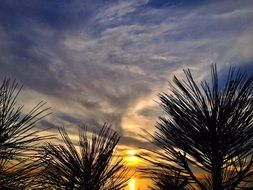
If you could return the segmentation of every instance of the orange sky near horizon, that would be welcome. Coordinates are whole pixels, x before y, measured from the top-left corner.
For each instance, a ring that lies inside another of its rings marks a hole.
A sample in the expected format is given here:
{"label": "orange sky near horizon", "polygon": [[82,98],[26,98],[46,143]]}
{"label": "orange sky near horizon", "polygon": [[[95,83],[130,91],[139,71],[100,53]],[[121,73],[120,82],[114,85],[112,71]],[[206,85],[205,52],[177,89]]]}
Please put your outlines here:
{"label": "orange sky near horizon", "polygon": [[138,167],[143,166],[143,164],[144,164],[142,160],[136,156],[139,152],[140,150],[132,148],[130,148],[130,149],[126,151],[124,155],[124,159],[127,165],[131,168],[131,172],[129,173],[134,173],[132,177],[129,179],[128,184],[124,189],[125,190],[145,190],[152,184],[151,179],[140,177],[137,170]]}
{"label": "orange sky near horizon", "polygon": [[130,179],[127,186],[126,186],[124,190],[147,190],[148,186],[150,186],[152,182],[151,181],[150,179],[142,178],[134,177]]}

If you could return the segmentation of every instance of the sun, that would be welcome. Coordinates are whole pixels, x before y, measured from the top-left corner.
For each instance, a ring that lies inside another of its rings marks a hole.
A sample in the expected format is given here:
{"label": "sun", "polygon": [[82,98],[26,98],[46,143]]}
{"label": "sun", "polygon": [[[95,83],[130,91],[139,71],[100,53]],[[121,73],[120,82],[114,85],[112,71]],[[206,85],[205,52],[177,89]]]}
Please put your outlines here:
{"label": "sun", "polygon": [[126,159],[128,164],[131,165],[136,165],[138,162],[138,157],[136,155],[136,150],[130,149],[132,150],[128,150],[127,152]]}

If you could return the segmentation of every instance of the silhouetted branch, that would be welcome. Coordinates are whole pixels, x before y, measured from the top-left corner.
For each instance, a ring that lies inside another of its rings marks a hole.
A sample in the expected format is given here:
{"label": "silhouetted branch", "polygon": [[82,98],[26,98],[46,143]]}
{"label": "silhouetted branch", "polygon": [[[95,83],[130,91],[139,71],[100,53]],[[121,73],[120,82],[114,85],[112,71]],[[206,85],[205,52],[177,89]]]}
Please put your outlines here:
{"label": "silhouetted branch", "polygon": [[[178,79],[175,75],[174,80],[174,84],[170,84],[171,89],[171,93],[161,93],[159,97],[161,101],[161,106],[167,115],[166,117],[161,117],[159,122],[156,127],[157,131],[152,137],[155,146],[162,150],[169,160],[167,164],[181,175],[187,177],[189,181],[194,181],[198,188],[206,190],[209,189],[217,190],[230,189],[238,189],[249,186],[251,182],[245,179],[252,179],[253,163],[253,151],[253,110],[252,98],[253,90],[253,77],[245,74],[231,67],[224,85],[219,80],[216,67],[214,64],[211,71],[211,84],[206,81],[202,81],[200,85],[196,83],[189,69],[184,71],[186,79]],[[192,167],[202,171],[205,178],[200,179],[195,176]],[[150,162],[154,166],[162,168],[155,162]]]}
{"label": "silhouetted branch", "polygon": [[99,132],[92,133],[90,137],[86,127],[79,130],[79,149],[76,148],[73,142],[68,135],[64,128],[60,128],[59,131],[65,145],[56,145],[49,143],[44,147],[44,151],[41,159],[42,159],[45,169],[42,174],[43,175],[42,179],[46,185],[48,189],[64,189],[72,190],[76,189],[99,190],[108,190],[106,189],[118,190],[123,188],[128,180],[126,176],[128,170],[123,163],[122,159],[116,158],[118,159],[113,158],[113,153],[120,137],[106,125],[104,125]]}
{"label": "silhouetted branch", "polygon": [[0,189],[24,189],[30,186],[31,176],[31,172],[37,168],[37,165],[33,163],[34,154],[37,148],[36,144],[47,137],[43,136],[39,136],[39,130],[34,129],[35,125],[38,121],[50,113],[47,112],[49,108],[44,108],[45,103],[43,102],[38,103],[35,107],[33,107],[29,113],[25,114],[22,112],[23,106],[16,106],[17,102],[17,98],[21,90],[21,88],[15,80],[12,82],[8,79],[4,79],[0,87]]}

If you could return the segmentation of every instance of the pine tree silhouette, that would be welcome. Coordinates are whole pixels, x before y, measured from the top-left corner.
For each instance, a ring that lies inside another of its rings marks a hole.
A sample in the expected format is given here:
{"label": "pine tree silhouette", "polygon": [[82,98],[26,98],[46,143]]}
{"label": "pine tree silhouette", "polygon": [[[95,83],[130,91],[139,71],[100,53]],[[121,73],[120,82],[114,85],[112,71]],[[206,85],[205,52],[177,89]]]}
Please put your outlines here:
{"label": "pine tree silhouette", "polygon": [[42,179],[44,183],[43,189],[87,190],[119,190],[126,186],[128,179],[126,175],[128,171],[121,158],[114,158],[114,150],[120,138],[117,134],[110,129],[110,127],[105,124],[98,132],[93,132],[90,138],[86,127],[80,129],[79,134],[79,143],[78,141],[79,151],[75,146],[73,140],[72,142],[64,128],[59,129],[64,145],[55,145],[49,142],[44,148],[44,153],[42,153],[42,160],[45,168]]}
{"label": "pine tree silhouette", "polygon": [[[252,179],[253,173],[253,100],[253,76],[248,76],[235,68],[230,68],[225,82],[219,80],[216,64],[211,67],[211,82],[202,81],[199,85],[194,79],[189,69],[184,71],[186,79],[179,79],[175,76],[173,80],[174,84],[170,84],[170,93],[161,93],[159,96],[161,102],[161,106],[165,112],[166,116],[159,118],[159,122],[156,127],[156,131],[151,141],[160,150],[152,152],[160,158],[158,159],[147,158],[152,166],[145,171],[150,173],[156,179],[155,183],[162,183],[171,178],[175,181],[174,174],[181,174],[177,176],[180,185],[185,179],[188,184],[194,184],[194,189],[209,190],[223,190],[246,189],[253,189]],[[197,173],[202,173],[202,178],[198,177]],[[170,189],[161,187],[160,189]],[[161,176],[165,174],[166,178]]]}

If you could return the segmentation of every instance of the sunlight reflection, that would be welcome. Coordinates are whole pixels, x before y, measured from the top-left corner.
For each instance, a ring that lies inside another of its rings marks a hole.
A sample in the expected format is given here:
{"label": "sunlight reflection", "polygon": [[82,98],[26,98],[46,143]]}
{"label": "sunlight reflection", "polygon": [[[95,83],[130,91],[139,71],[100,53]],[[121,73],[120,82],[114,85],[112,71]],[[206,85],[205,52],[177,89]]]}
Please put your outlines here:
{"label": "sunlight reflection", "polygon": [[131,178],[129,182],[129,190],[135,190],[135,179],[133,178]]}

